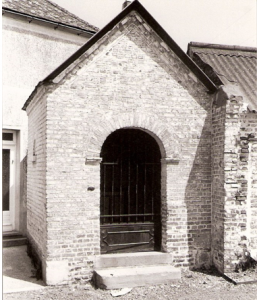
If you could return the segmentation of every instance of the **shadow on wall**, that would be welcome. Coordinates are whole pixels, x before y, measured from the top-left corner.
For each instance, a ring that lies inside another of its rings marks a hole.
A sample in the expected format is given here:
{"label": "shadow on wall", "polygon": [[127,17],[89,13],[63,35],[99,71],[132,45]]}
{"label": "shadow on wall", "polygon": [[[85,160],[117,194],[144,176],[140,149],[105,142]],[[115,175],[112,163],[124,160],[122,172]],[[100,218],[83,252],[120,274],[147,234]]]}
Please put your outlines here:
{"label": "shadow on wall", "polygon": [[[202,130],[201,136],[197,136],[198,133],[194,134],[194,129],[191,123],[190,126],[192,131],[191,140],[180,141],[185,144],[180,147],[185,152],[185,157],[192,157],[193,152],[195,155],[191,170],[188,176],[185,192],[185,203],[187,211],[187,232],[189,264],[192,268],[194,267],[199,268],[203,266],[208,267],[211,265],[211,175],[211,103],[205,102],[211,99],[207,95],[205,101],[199,97],[199,83],[192,80],[181,62],[176,57],[172,52],[167,51],[162,46],[162,40],[156,35],[151,36],[142,26],[138,26],[130,31],[129,38],[153,60],[157,64],[184,89],[190,94],[195,101],[207,114]],[[164,237],[167,230],[167,224],[165,214],[167,210],[166,191],[162,190],[162,216],[164,216],[163,222],[162,235]],[[178,249],[178,261],[185,259]],[[166,250],[165,239],[162,242],[162,250]],[[167,174],[162,169],[162,178],[166,178]],[[147,43],[140,37],[145,36],[148,41]],[[183,130],[188,128],[185,122]],[[190,114],[190,111],[186,112],[186,107],[184,112]],[[197,113],[196,117],[202,118]],[[167,59],[170,63],[165,63]],[[159,47],[155,47],[156,43]]]}
{"label": "shadow on wall", "polygon": [[26,235],[27,231],[27,154],[20,163],[20,218],[19,231],[24,235]]}
{"label": "shadow on wall", "polygon": [[202,131],[201,136],[197,136],[193,138],[190,145],[187,149],[189,155],[192,154],[194,145],[198,144],[191,170],[188,179],[185,192],[185,202],[187,210],[187,228],[189,256],[189,266],[191,269],[196,268],[203,268],[201,267],[209,268],[211,265],[211,179],[211,129],[207,122],[211,116],[209,111],[209,114],[206,118]]}

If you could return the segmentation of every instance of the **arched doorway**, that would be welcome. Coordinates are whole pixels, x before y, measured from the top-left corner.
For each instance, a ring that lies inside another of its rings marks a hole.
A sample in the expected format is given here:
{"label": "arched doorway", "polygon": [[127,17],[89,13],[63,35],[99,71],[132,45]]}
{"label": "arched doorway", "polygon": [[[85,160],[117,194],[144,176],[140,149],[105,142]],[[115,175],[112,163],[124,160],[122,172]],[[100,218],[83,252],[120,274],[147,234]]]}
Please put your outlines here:
{"label": "arched doorway", "polygon": [[101,239],[101,253],[127,252],[150,251],[156,251],[160,250],[161,240],[161,219],[160,215],[161,209],[161,154],[158,144],[152,136],[141,130],[137,129],[119,129],[111,134],[106,140],[103,145],[101,153],[102,160],[101,167],[101,203],[100,207]]}

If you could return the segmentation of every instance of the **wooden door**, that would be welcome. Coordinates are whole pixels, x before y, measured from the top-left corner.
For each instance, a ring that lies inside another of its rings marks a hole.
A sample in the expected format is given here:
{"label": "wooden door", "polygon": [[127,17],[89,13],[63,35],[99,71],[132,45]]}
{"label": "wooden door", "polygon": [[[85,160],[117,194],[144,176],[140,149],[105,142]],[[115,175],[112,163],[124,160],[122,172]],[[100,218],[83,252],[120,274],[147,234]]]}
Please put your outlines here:
{"label": "wooden door", "polygon": [[161,236],[160,205],[160,190],[161,168],[160,161],[161,157],[159,147],[153,137],[143,131],[135,129],[119,129],[109,136],[103,145],[101,155],[103,159],[101,167],[101,253],[122,252],[132,252],[160,250]]}

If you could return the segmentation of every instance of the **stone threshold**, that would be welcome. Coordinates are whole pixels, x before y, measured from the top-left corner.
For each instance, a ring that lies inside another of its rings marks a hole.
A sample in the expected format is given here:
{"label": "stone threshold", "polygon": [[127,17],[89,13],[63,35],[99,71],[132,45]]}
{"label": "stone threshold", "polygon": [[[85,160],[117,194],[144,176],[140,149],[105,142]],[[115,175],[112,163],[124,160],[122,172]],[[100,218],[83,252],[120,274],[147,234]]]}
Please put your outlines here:
{"label": "stone threshold", "polygon": [[224,273],[223,276],[224,278],[235,285],[246,284],[253,284],[257,283],[257,270],[255,270],[255,274],[251,274],[249,275],[245,273],[247,275],[244,275],[244,272],[240,273],[230,272],[232,273]]}

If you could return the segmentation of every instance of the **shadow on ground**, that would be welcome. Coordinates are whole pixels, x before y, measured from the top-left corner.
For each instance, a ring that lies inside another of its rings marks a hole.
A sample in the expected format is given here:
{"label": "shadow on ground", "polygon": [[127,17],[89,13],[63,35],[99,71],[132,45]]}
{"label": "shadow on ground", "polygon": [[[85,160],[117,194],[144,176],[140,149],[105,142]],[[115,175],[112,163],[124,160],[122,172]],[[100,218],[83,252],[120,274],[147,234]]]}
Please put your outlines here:
{"label": "shadow on ground", "polygon": [[3,248],[3,293],[8,293],[38,289],[43,288],[44,284],[42,280],[37,280],[35,276],[36,272],[27,253],[27,246],[26,245],[22,246]]}

